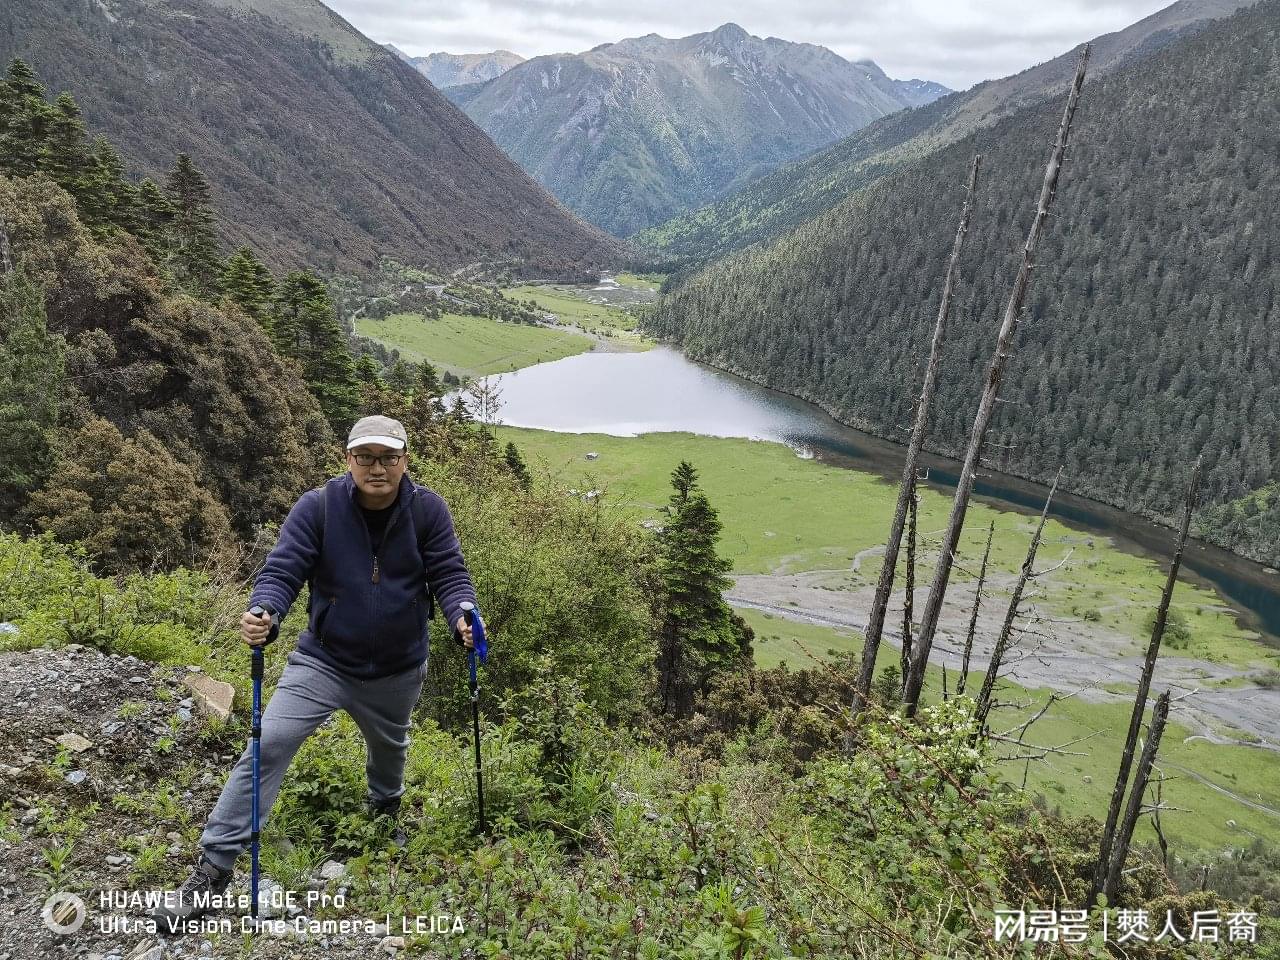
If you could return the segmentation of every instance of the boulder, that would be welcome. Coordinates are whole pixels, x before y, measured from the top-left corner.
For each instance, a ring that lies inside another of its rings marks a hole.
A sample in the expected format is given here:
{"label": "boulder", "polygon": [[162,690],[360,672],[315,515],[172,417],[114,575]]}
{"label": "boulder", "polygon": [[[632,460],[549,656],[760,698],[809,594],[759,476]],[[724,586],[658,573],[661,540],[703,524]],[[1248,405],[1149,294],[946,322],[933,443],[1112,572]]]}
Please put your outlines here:
{"label": "boulder", "polygon": [[184,678],[184,682],[193,692],[195,701],[205,713],[225,721],[230,717],[234,696],[234,688],[231,684],[216,680],[204,674],[191,673]]}

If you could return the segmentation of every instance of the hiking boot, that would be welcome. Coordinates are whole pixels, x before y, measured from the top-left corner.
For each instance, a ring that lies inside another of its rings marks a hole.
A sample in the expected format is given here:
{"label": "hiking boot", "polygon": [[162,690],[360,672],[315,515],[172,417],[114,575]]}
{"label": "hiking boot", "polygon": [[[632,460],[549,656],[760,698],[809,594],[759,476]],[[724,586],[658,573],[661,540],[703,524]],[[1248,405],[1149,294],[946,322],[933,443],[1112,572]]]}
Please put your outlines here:
{"label": "hiking boot", "polygon": [[[366,800],[366,810],[368,815],[376,821],[379,827],[386,827],[389,831],[389,838],[392,844],[398,849],[403,849],[407,842],[407,837],[399,820],[400,798],[379,802],[368,796]],[[387,822],[382,821],[384,817],[389,818]]]}
{"label": "hiking boot", "polygon": [[233,875],[232,870],[222,870],[202,856],[190,876],[176,891],[168,891],[163,894],[159,905],[150,915],[160,932],[178,932],[182,925],[207,913],[217,904],[209,902],[210,898],[217,898],[223,894]]}

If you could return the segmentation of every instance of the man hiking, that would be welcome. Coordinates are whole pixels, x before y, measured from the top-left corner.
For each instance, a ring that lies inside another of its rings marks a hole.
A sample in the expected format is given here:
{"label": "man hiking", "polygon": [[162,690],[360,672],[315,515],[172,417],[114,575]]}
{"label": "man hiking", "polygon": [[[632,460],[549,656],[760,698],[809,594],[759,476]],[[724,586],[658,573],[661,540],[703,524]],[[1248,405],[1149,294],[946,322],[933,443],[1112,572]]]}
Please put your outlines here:
{"label": "man hiking", "polygon": [[[347,710],[367,741],[368,812],[373,816],[390,815],[394,842],[402,846],[405,838],[396,818],[401,800],[411,712],[420,694],[427,671],[429,621],[437,597],[456,637],[468,648],[474,641],[461,604],[477,599],[447,507],[440,495],[409,480],[408,437],[400,421],[375,415],[356,422],[346,444],[347,473],[303,494],[291,509],[253,587],[249,608],[264,608],[265,614],[243,613],[240,636],[252,647],[266,644],[306,583],[310,585],[307,623],[262,716],[260,751],[260,818],[264,824],[291,760],[304,741],[337,709]],[[152,914],[161,930],[207,913],[207,895],[223,894],[238,856],[251,842],[252,755],[248,746],[232,771],[202,834],[201,855],[191,877]]]}

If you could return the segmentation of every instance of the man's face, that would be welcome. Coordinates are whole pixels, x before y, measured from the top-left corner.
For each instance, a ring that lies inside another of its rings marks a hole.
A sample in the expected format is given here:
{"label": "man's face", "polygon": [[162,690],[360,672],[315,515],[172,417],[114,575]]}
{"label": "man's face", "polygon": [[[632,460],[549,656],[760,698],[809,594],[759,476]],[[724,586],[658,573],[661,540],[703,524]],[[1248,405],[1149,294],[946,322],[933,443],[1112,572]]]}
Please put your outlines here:
{"label": "man's face", "polygon": [[[346,456],[347,465],[358,488],[369,497],[374,499],[393,498],[408,464],[408,452],[376,444],[367,444],[347,451]],[[395,464],[384,464],[380,458],[384,456],[393,457],[398,455],[399,459]]]}

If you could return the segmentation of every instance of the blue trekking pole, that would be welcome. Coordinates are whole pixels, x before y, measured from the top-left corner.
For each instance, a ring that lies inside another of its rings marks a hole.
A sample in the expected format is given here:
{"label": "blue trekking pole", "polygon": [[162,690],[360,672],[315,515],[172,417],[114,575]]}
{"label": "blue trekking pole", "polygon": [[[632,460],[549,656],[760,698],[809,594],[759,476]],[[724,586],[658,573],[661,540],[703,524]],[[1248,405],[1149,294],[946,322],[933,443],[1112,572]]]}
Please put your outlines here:
{"label": "blue trekking pole", "polygon": [[482,835],[485,831],[485,824],[478,703],[479,689],[477,675],[477,654],[482,662],[487,660],[487,637],[483,621],[473,603],[464,601],[460,606],[467,622],[472,628],[473,647],[468,649],[468,655],[474,740],[475,770],[477,785],[478,807],[478,832]]}
{"label": "blue trekking pole", "polygon": [[[264,668],[264,648],[266,644],[251,647],[252,706],[251,739],[252,771],[251,827],[251,915],[256,926],[258,918],[258,903],[260,870],[259,863],[260,845],[259,840],[260,790],[261,782],[260,759],[261,731],[261,697]],[[273,620],[266,643],[273,641],[278,634],[279,626],[275,621],[275,611],[256,604],[248,611],[258,618],[268,613]]]}

